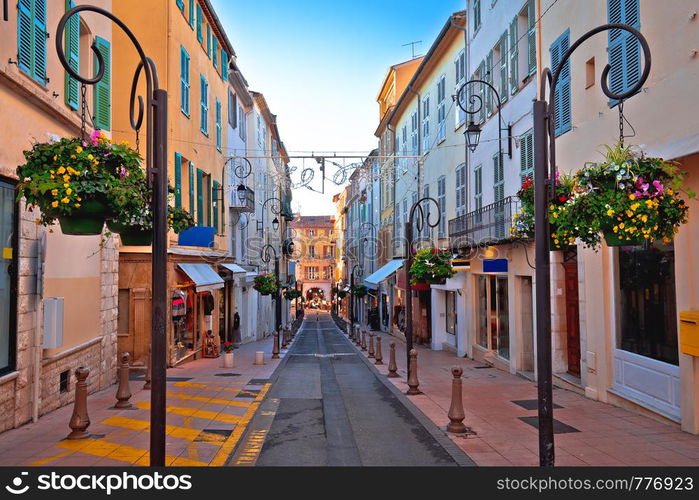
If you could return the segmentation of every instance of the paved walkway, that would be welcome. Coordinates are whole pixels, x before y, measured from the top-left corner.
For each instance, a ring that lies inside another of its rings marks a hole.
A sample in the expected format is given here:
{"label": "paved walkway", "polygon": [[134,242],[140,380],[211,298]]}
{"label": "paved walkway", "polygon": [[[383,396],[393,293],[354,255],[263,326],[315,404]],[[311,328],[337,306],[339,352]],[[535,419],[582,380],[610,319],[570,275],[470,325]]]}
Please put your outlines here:
{"label": "paved walkway", "polygon": [[[537,394],[535,382],[456,356],[452,353],[432,350],[418,345],[418,376],[422,395],[410,396],[410,400],[437,425],[444,428],[449,421],[447,415],[451,398],[451,366],[463,367],[463,400],[466,416],[465,421],[477,434],[466,437],[450,435],[451,439],[479,465],[509,465],[538,466]],[[679,428],[627,410],[592,400],[569,390],[554,389],[554,403],[560,406],[553,411],[555,419],[566,425],[559,429],[564,432],[555,434],[556,466],[579,466],[634,465],[638,466],[673,465],[699,466],[699,436],[683,432]],[[389,343],[395,342],[400,378],[388,378],[401,391],[407,391],[405,364],[405,344],[397,338],[381,333],[385,366],[376,366],[383,375],[387,373]]]}
{"label": "paved walkway", "polygon": [[[244,345],[235,351],[235,367],[231,369],[222,368],[223,358],[201,359],[168,370],[167,396],[166,465],[185,466],[224,465],[239,442],[247,425],[251,420],[270,386],[268,379],[281,360],[271,360],[272,341],[271,337],[262,341]],[[88,411],[92,423],[88,429],[91,434],[90,438],[79,440],[65,440],[69,430],[68,424],[73,408],[72,404],[41,417],[40,421],[0,434],[0,465],[101,466],[149,465],[149,447],[150,391],[143,389],[143,373],[132,375],[131,388],[133,409],[113,410],[117,385],[88,396]],[[265,365],[253,366],[255,351],[265,351]]]}

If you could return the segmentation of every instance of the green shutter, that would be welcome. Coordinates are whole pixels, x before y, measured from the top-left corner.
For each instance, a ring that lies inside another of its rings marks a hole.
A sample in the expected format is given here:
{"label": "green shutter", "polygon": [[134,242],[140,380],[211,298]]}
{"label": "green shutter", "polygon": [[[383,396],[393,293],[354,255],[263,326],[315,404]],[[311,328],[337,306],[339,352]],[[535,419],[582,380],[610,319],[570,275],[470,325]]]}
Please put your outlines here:
{"label": "green shutter", "polygon": [[194,165],[190,160],[189,165],[189,211],[190,215],[194,216],[195,212],[195,180],[194,169]]}
{"label": "green shutter", "polygon": [[[80,67],[79,59],[80,57],[80,17],[79,13],[71,16],[66,26],[65,37],[65,50],[70,68],[79,73]],[[65,72],[65,103],[72,109],[77,110],[79,106],[79,82]],[[72,0],[66,0],[66,11],[76,6]]]}
{"label": "green shutter", "polygon": [[213,50],[212,48],[213,65],[215,69],[218,69],[218,40],[214,35],[212,38],[212,42]]}
{"label": "green shutter", "polygon": [[224,81],[228,81],[228,55],[226,51],[222,49],[221,54],[221,74]]}
{"label": "green shutter", "polygon": [[[102,79],[95,85],[94,96],[94,124],[95,128],[103,130],[110,130],[111,116],[111,91],[110,87],[111,71],[110,63],[111,59],[110,48],[110,43],[106,40],[100,37],[95,37],[95,45],[102,55],[104,63],[104,73]],[[95,56],[95,68],[98,64],[96,54]]]}
{"label": "green shutter", "polygon": [[32,71],[34,78],[42,84],[47,83],[46,64],[46,44],[47,40],[46,35],[46,0],[34,0],[33,25],[34,40],[33,49],[33,66]]}
{"label": "green shutter", "polygon": [[197,2],[196,9],[196,27],[197,39],[200,43],[203,42],[202,21],[202,11],[201,7]]}
{"label": "green shutter", "polygon": [[195,25],[195,17],[194,4],[194,0],[189,0],[189,23],[191,28],[194,29]]}
{"label": "green shutter", "polygon": [[202,169],[197,169],[197,226],[204,226],[204,213],[203,198],[204,188],[203,184],[204,180],[204,173]]}
{"label": "green shutter", "polygon": [[182,11],[184,11],[184,1],[182,0],[176,0],[176,4],[178,8]]}
{"label": "green shutter", "polygon": [[190,83],[189,79],[190,57],[183,46],[181,46],[180,72],[181,90],[181,110],[185,115],[189,116],[190,110],[189,102],[190,100]]}
{"label": "green shutter", "polygon": [[214,180],[213,183],[211,197],[213,208],[213,225],[215,228],[217,234],[221,232],[219,226],[219,198],[218,200],[219,192],[219,185],[218,181]]}
{"label": "green shutter", "polygon": [[32,0],[19,0],[18,7],[18,67],[29,74],[32,72],[32,51],[33,41],[32,18]]}
{"label": "green shutter", "polygon": [[510,82],[510,90],[512,96],[519,90],[518,47],[518,30],[517,26],[518,16],[515,16],[513,20],[511,21],[509,29],[509,54],[510,60],[509,64]]}
{"label": "green shutter", "polygon": [[201,125],[200,130],[206,135],[208,135],[208,83],[205,77],[202,74],[200,77],[200,115]]}
{"label": "green shutter", "polygon": [[210,59],[211,57],[212,40],[211,33],[211,29],[209,24],[206,25],[207,45],[207,55]]}
{"label": "green shutter", "polygon": [[215,108],[216,128],[216,146],[219,151],[223,150],[222,149],[222,108],[220,100],[217,97],[215,105],[217,107]]}
{"label": "green shutter", "polygon": [[182,208],[182,157],[180,153],[175,153],[174,177],[175,179],[175,208]]}
{"label": "green shutter", "polygon": [[18,7],[18,67],[44,86],[47,82],[46,73],[46,5],[45,0],[18,0]]}
{"label": "green shutter", "polygon": [[537,64],[536,57],[536,21],[535,0],[528,0],[527,6],[528,28],[528,71],[530,75],[535,73]]}

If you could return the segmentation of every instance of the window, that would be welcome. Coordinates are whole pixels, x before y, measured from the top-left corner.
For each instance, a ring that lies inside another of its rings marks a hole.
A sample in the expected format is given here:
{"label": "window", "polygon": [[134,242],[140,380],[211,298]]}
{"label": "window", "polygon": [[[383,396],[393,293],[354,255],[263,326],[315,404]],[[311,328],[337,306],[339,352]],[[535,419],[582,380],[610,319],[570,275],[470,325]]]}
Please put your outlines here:
{"label": "window", "polygon": [[446,323],[445,328],[447,333],[452,335],[456,335],[457,323],[457,314],[456,310],[457,304],[456,299],[457,291],[446,291],[446,301],[445,305],[446,317]]}
{"label": "window", "polygon": [[445,104],[446,96],[446,79],[444,75],[442,75],[439,80],[437,86],[437,118],[438,122],[437,141],[440,142],[446,139],[446,102]]}
{"label": "window", "polygon": [[[553,105],[555,117],[555,135],[558,136],[570,130],[571,128],[571,87],[570,62],[568,59],[560,73],[556,86],[555,101]],[[552,74],[556,72],[562,57],[569,48],[569,30],[567,30],[550,46],[550,53]]]}
{"label": "window", "polygon": [[194,163],[190,161],[188,169],[188,185],[189,207],[189,211],[190,215],[195,216],[195,203],[196,199],[195,194],[195,170]]}
{"label": "window", "polygon": [[[489,84],[494,86],[493,67],[493,51],[491,50],[486,57],[485,62],[483,80]],[[493,112],[495,100],[494,95],[490,88],[484,85],[482,85],[485,96],[485,102],[486,114],[484,118],[484,121],[488,119]]]}
{"label": "window", "polygon": [[430,99],[428,95],[423,99],[422,106],[422,126],[423,152],[426,153],[430,150],[429,134],[429,125]]}
{"label": "window", "polygon": [[474,18],[474,33],[478,31],[481,25],[481,4],[480,0],[474,0],[473,12]]}
{"label": "window", "polygon": [[207,22],[206,27],[206,47],[207,57],[211,58],[212,54],[212,39],[211,28],[209,24]]}
{"label": "window", "polygon": [[494,225],[494,233],[498,239],[504,239],[506,235],[505,224],[505,206],[503,202],[504,198],[504,172],[502,159],[497,152],[493,157],[493,167],[494,175],[493,179],[494,199],[495,206],[494,211],[495,224]]}
{"label": "window", "polygon": [[[71,69],[79,73],[80,71],[80,14],[74,14],[67,22],[65,30],[65,50],[68,63]],[[78,110],[80,102],[79,91],[79,84],[77,80],[72,77],[66,71],[65,78],[65,102],[72,110]],[[66,0],[66,11],[76,5],[70,0]]]}
{"label": "window", "polygon": [[242,106],[238,105],[238,120],[237,124],[239,124],[239,135],[242,141],[246,142],[246,126],[245,113]]}
{"label": "window", "polygon": [[[609,74],[610,90],[618,94],[626,92],[637,84],[641,75],[641,51],[639,41],[630,33],[624,30],[615,29],[608,32],[608,45],[609,63],[611,67]],[[640,23],[639,0],[608,0],[608,23],[623,23],[640,30]],[[610,101],[610,106],[616,105],[618,101]]]}
{"label": "window", "polygon": [[180,73],[181,95],[181,110],[188,118],[190,113],[190,80],[189,76],[190,70],[190,57],[185,48],[181,45],[180,64]]}
{"label": "window", "polygon": [[[465,73],[466,69],[465,58],[465,51],[461,50],[454,62],[455,66],[455,80],[456,84],[455,89],[455,93],[457,96],[460,89],[466,81],[466,77]],[[456,122],[456,127],[464,123],[466,118],[466,112],[461,107],[457,105],[455,114]],[[463,101],[462,104],[466,105],[468,103]],[[462,98],[466,98],[465,94]]]}
{"label": "window", "polygon": [[305,269],[305,279],[307,280],[311,280],[311,281],[320,279],[319,278],[319,274],[318,273],[319,271],[317,266],[306,266]]}
{"label": "window", "polygon": [[438,196],[437,200],[439,205],[440,214],[439,231],[438,231],[440,239],[446,237],[446,180],[445,176],[441,176],[438,180]]}
{"label": "window", "polygon": [[482,165],[478,165],[474,171],[474,191],[475,209],[479,210],[483,207],[482,196],[482,189],[483,185],[482,180]]}
{"label": "window", "polygon": [[185,8],[184,0],[176,0],[176,4],[179,9],[180,9],[183,13]]}
{"label": "window", "polygon": [[222,105],[220,100],[216,97],[215,104],[215,113],[216,135],[216,146],[218,151],[222,151]]}
{"label": "window", "polygon": [[46,0],[19,0],[18,5],[18,67],[42,85],[46,84],[47,80],[46,75]]}
{"label": "window", "polygon": [[[499,61],[499,70],[496,74],[493,83],[498,90],[500,98],[503,103],[509,98],[508,61],[508,32],[506,29],[501,36],[498,43],[493,49],[493,57],[495,61]],[[485,88],[485,92],[491,93],[490,89]]]}
{"label": "window", "polygon": [[466,173],[465,164],[462,164],[457,167],[456,172],[456,215],[459,216],[465,215],[466,211]]}
{"label": "window", "polygon": [[223,81],[228,81],[228,54],[225,50],[221,50],[221,74]]}
{"label": "window", "polygon": [[200,81],[200,98],[201,120],[201,131],[203,134],[208,136],[209,131],[208,128],[208,110],[209,108],[208,83],[207,79],[201,74]]}
{"label": "window", "polygon": [[595,85],[595,72],[596,74],[595,65],[595,60],[594,56],[586,62],[585,70],[586,76],[586,84],[585,88],[587,89]]}
{"label": "window", "polygon": [[534,179],[534,166],[533,143],[533,130],[531,129],[522,135],[520,145],[521,143],[520,160],[520,176],[522,184],[525,182],[527,177],[532,180]]}
{"label": "window", "polygon": [[323,268],[323,280],[327,280],[331,279],[332,273],[332,267],[326,266],[324,267]]}
{"label": "window", "polygon": [[195,11],[194,4],[195,0],[189,0],[189,23],[191,28],[194,29],[195,25]]}
{"label": "window", "polygon": [[197,2],[196,9],[196,28],[197,40],[201,43],[203,43],[203,31],[202,29],[203,15],[201,7]]}
{"label": "window", "polygon": [[0,239],[8,250],[12,252],[12,258],[0,260],[0,272],[3,277],[3,284],[0,288],[0,373],[5,373],[14,370],[15,358],[17,296],[16,292],[17,282],[16,275],[9,270],[17,264],[17,244],[18,238],[16,228],[16,211],[17,203],[15,197],[15,184],[0,180]]}
{"label": "window", "polygon": [[237,124],[237,96],[229,89],[228,96],[228,123],[232,128],[236,128]]}
{"label": "window", "polygon": [[310,245],[309,248],[309,257],[314,258],[315,256],[315,247],[314,245]]}
{"label": "window", "polygon": [[416,109],[411,115],[411,131],[410,135],[411,141],[411,154],[415,156],[419,155],[419,142],[418,137],[419,135],[418,112]]}
{"label": "window", "polygon": [[518,50],[518,16],[515,16],[510,24],[509,31],[509,85],[511,94],[514,95],[519,89],[519,78],[518,59],[519,55]]}
{"label": "window", "polygon": [[213,227],[215,228],[215,232],[218,234],[222,233],[220,224],[219,213],[220,208],[219,205],[220,199],[219,201],[221,190],[218,181],[214,180],[212,184],[211,193],[211,200],[213,220]]}
{"label": "window", "polygon": [[[110,43],[106,40],[100,37],[95,37],[94,44],[102,56],[104,65],[104,71],[102,79],[95,84],[93,98],[94,96],[94,113],[93,120],[96,129],[106,130],[110,130],[111,126],[111,62]],[[94,67],[98,67],[97,55],[95,55]]]}
{"label": "window", "polygon": [[196,218],[198,226],[211,226],[212,219],[211,215],[212,201],[211,193],[212,194],[211,176],[200,169],[197,169],[197,214]]}
{"label": "window", "polygon": [[316,231],[312,229],[310,229],[307,231],[307,235],[310,236],[314,236],[316,235]]}

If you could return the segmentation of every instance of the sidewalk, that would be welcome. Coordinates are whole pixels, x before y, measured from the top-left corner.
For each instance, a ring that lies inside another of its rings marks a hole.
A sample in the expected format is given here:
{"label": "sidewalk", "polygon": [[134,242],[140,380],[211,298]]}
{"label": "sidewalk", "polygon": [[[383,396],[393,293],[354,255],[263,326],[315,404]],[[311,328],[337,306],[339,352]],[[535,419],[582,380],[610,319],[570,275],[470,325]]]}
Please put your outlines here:
{"label": "sidewalk", "polygon": [[[463,402],[466,416],[464,423],[475,431],[476,435],[467,436],[449,435],[452,440],[479,465],[501,465],[538,466],[537,392],[535,383],[531,381],[444,351],[434,351],[418,345],[418,378],[422,395],[410,396],[411,401],[441,429],[449,422],[447,415],[451,400],[452,366],[463,367]],[[621,408],[591,400],[571,391],[554,388],[554,403],[561,407],[554,410],[554,418],[564,424],[554,437],[556,466],[587,466],[628,465],[641,466],[674,465],[699,466],[699,436],[683,432],[678,427],[657,421]],[[395,342],[399,378],[388,378],[403,392],[407,391],[404,342],[387,334],[381,334],[384,366],[375,366],[384,376],[388,372],[389,348],[391,342]],[[529,406],[530,410],[518,405],[514,401]]]}
{"label": "sidewalk", "polygon": [[[269,387],[268,379],[281,360],[271,360],[272,336],[264,340],[243,345],[235,351],[235,368],[222,369],[223,358],[201,359],[167,370],[167,391],[166,465],[183,466],[219,466],[224,464],[239,441]],[[133,373],[130,384],[132,409],[113,410],[117,384],[101,392],[88,395],[88,410],[91,423],[88,429],[91,438],[79,440],[65,440],[71,429],[67,426],[73,410],[72,404],[41,417],[39,421],[0,434],[0,465],[69,466],[112,466],[149,465],[149,448],[150,390],[143,390],[143,372],[137,375]],[[265,351],[265,365],[253,366],[255,351]],[[73,379],[70,389],[75,390]]]}

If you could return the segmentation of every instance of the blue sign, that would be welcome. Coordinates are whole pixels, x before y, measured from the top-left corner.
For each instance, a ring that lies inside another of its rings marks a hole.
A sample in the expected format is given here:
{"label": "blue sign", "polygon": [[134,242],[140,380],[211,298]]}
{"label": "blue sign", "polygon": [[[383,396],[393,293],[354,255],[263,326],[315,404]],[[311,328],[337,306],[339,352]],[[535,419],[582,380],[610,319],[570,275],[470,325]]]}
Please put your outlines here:
{"label": "blue sign", "polygon": [[508,259],[483,259],[483,273],[508,273]]}
{"label": "blue sign", "polygon": [[178,240],[178,245],[183,246],[191,246],[213,248],[214,244],[215,228],[206,226],[195,226],[179,233]]}

